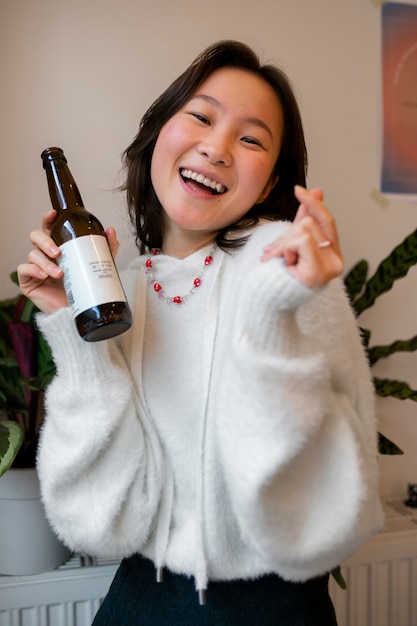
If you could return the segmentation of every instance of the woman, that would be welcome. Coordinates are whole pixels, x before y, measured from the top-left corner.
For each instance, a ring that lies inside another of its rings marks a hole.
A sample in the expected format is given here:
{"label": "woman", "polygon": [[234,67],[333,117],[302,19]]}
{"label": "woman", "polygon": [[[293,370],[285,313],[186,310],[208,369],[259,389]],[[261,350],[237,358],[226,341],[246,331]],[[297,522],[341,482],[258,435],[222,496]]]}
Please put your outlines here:
{"label": "woman", "polygon": [[[371,378],[354,319],[339,278],[343,265],[335,224],[319,190],[305,190],[306,151],[299,111],[289,82],[279,69],[261,65],[254,52],[239,42],[221,42],[206,49],[149,109],[131,146],[125,151],[127,199],[140,253],[123,275],[124,286],[134,312],[134,328],[118,338],[96,344],[84,343],[75,332],[57,264],[60,252],[49,236],[55,212],[45,214],[41,229],[30,234],[34,249],[19,270],[21,288],[43,312],[37,321],[51,346],[59,372],[47,392],[47,415],[39,451],[38,466],[47,514],[58,535],[74,550],[110,557],[125,557],[94,624],[230,624],[329,625],[337,623],[327,590],[328,573],[382,526],[377,490],[377,451]],[[106,231],[114,253],[118,249],[115,231]],[[194,579],[201,605],[193,596]]]}

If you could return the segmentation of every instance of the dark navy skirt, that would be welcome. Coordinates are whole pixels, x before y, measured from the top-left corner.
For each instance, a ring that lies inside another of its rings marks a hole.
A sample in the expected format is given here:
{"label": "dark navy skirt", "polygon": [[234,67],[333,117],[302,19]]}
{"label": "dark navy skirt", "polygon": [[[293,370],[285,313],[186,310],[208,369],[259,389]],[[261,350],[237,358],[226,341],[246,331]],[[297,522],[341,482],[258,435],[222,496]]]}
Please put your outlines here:
{"label": "dark navy skirt", "polygon": [[122,561],[110,589],[93,622],[93,626],[316,626],[337,626],[334,609],[328,593],[328,576],[323,576],[301,583],[289,582],[274,574],[264,576],[254,580],[210,581],[207,590],[207,605],[200,606],[193,579],[164,570],[162,582],[156,582],[155,568],[152,562],[136,554]]}

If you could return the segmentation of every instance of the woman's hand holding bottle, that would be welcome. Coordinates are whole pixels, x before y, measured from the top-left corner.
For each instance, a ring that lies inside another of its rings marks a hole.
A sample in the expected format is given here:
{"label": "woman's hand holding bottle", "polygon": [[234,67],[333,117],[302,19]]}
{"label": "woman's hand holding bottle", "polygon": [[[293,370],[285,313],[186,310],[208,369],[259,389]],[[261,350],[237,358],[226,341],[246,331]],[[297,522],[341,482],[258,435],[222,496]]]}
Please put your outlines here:
{"label": "woman's hand holding bottle", "polygon": [[[17,269],[20,288],[23,294],[27,297],[44,313],[51,313],[61,308],[68,306],[68,301],[63,283],[63,272],[59,267],[57,262],[61,252],[59,247],[55,244],[50,236],[52,226],[56,218],[57,214],[55,210],[51,210],[43,215],[41,228],[31,232],[30,237],[33,247],[28,256],[28,262],[20,264]],[[116,255],[119,245],[114,228],[107,228],[106,234],[113,257]]]}

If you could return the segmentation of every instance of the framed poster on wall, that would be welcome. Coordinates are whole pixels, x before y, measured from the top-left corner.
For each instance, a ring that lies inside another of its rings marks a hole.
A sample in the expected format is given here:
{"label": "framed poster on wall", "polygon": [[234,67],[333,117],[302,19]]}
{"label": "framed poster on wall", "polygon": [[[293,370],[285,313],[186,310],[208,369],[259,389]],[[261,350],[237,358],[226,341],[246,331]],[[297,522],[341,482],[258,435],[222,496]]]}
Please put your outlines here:
{"label": "framed poster on wall", "polygon": [[391,194],[405,194],[417,198],[417,4],[391,3],[382,4],[381,31],[382,125],[382,135],[381,192]]}

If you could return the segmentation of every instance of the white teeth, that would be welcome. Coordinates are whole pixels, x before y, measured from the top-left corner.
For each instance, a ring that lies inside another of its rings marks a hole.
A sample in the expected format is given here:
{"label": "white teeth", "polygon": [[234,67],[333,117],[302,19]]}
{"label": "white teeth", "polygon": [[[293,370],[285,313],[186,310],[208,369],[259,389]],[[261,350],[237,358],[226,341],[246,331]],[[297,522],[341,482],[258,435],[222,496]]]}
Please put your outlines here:
{"label": "white teeth", "polygon": [[187,169],[181,170],[181,174],[184,178],[188,178],[197,182],[216,191],[221,194],[225,192],[226,188],[220,183],[218,183],[210,178],[191,170]]}

